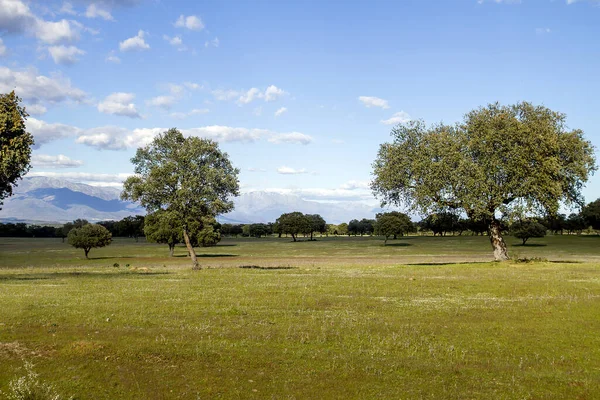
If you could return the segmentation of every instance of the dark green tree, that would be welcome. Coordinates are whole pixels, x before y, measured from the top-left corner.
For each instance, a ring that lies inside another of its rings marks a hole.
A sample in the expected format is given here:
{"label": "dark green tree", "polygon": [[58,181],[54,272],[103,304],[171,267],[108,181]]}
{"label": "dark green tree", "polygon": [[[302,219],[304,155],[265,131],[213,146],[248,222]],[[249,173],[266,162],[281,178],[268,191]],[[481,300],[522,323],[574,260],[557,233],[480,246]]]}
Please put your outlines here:
{"label": "dark green tree", "polygon": [[284,213],[278,218],[276,223],[278,223],[282,232],[286,234],[290,234],[296,243],[298,234],[309,234],[312,228],[312,219],[300,212]]}
{"label": "dark green tree", "polygon": [[452,126],[440,124],[427,128],[423,122],[415,121],[395,127],[392,132],[395,141],[381,145],[374,167],[374,178],[371,187],[375,195],[381,198],[383,203],[403,206],[426,215],[435,212],[463,209],[469,218],[487,220],[490,240],[496,261],[508,259],[507,248],[502,236],[499,216],[511,214],[515,207],[525,212],[556,214],[561,201],[567,204],[582,203],[581,188],[591,172],[596,170],[593,145],[584,139],[582,130],[568,130],[565,123],[565,115],[546,108],[525,102],[509,106],[492,104],[468,113],[462,123]]}
{"label": "dark green tree", "polygon": [[259,238],[263,236],[267,236],[269,232],[268,226],[266,224],[262,223],[258,223],[254,224],[249,225],[249,234],[250,236]]}
{"label": "dark green tree", "polygon": [[402,236],[414,230],[413,224],[409,216],[403,213],[395,211],[376,214],[375,234],[386,237],[385,238],[384,244],[386,244],[389,237],[397,238],[397,236]]}
{"label": "dark green tree", "polygon": [[30,169],[31,148],[34,143],[33,136],[26,131],[25,122],[28,116],[25,108],[20,105],[21,99],[13,92],[6,94],[0,94],[0,210],[4,199],[12,195],[14,186],[16,186],[16,181],[22,178]]}
{"label": "dark green tree", "polygon": [[146,215],[143,229],[147,240],[154,243],[167,244],[169,248],[169,251],[171,258],[174,254],[174,250],[176,245],[182,242],[182,231],[179,219],[178,219],[177,215],[170,214],[168,211],[160,210],[153,213]]}
{"label": "dark green tree", "polygon": [[70,231],[68,235],[68,243],[76,248],[80,248],[84,250],[86,259],[88,258],[89,251],[94,248],[104,247],[110,245],[112,238],[111,233],[103,226],[95,224],[88,224],[79,228],[75,228]]}
{"label": "dark green tree", "polygon": [[592,227],[595,231],[600,229],[600,198],[592,202],[591,202],[582,208],[582,215],[585,220],[587,225]]}
{"label": "dark green tree", "polygon": [[316,232],[320,233],[322,235],[325,231],[326,233],[327,226],[326,221],[318,214],[307,214],[306,216],[311,220],[310,239],[312,242],[313,238],[313,233]]}
{"label": "dark green tree", "polygon": [[535,221],[529,220],[524,220],[513,223],[510,228],[511,234],[515,237],[522,240],[522,244],[525,245],[529,238],[536,238],[545,237],[547,228],[543,225]]}
{"label": "dark green tree", "polygon": [[207,217],[215,218],[217,215],[231,211],[233,207],[232,196],[239,195],[238,169],[233,167],[226,153],[221,152],[216,142],[196,137],[185,138],[177,129],[171,129],[158,135],[148,146],[138,149],[132,160],[135,175],[125,181],[122,199],[138,202],[150,213],[161,210],[168,211],[179,221],[185,243],[192,260],[192,269],[201,269],[190,239],[188,223]]}

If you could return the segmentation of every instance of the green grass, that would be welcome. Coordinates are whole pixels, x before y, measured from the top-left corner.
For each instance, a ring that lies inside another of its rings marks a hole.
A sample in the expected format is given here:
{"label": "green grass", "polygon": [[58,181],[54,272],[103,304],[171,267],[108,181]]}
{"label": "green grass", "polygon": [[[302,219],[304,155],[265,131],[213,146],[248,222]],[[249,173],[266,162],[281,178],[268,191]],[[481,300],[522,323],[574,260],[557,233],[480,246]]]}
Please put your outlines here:
{"label": "green grass", "polygon": [[[489,244],[486,237],[406,238],[384,247],[379,240],[342,238],[298,243],[273,239],[226,239],[221,246],[199,250],[200,260],[211,269],[192,271],[186,257],[167,258],[168,247],[117,239],[109,248],[91,250],[92,261],[59,240],[1,239],[0,252],[0,389],[7,390],[8,380],[23,374],[23,360],[32,361],[41,379],[54,385],[61,393],[83,399],[185,399],[240,398],[313,399],[331,398],[460,399],[600,399],[600,268],[600,238],[570,236],[531,240],[539,246],[513,246],[518,240],[508,239],[512,255],[546,258],[550,261],[526,263],[492,263]],[[252,265],[271,269],[237,268]]]}

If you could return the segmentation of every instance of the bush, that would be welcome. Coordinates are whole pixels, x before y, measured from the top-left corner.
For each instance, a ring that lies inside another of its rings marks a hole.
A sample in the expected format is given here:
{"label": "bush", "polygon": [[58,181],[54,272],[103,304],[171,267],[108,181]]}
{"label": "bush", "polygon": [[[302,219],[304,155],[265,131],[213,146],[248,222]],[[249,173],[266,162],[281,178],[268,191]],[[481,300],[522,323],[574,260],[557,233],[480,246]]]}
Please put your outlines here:
{"label": "bush", "polygon": [[38,379],[39,375],[33,371],[33,363],[25,362],[26,375],[18,378],[16,378],[9,383],[9,392],[0,392],[3,397],[8,400],[59,400],[64,399],[56,391],[52,385],[42,382]]}
{"label": "bush", "polygon": [[547,228],[543,225],[535,221],[526,220],[513,223],[511,227],[511,232],[513,236],[522,240],[522,244],[525,245],[525,244],[529,238],[534,238],[545,237]]}

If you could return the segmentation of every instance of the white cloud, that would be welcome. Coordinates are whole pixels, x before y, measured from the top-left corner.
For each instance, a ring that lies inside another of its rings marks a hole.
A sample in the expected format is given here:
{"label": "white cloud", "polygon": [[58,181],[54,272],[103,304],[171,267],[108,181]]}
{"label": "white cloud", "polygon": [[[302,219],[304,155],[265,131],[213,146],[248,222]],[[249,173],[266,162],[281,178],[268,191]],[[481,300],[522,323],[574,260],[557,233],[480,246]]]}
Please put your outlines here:
{"label": "white cloud", "polygon": [[239,96],[241,94],[237,91],[231,90],[216,89],[211,92],[217,101],[228,101],[233,99]]}
{"label": "white cloud", "polygon": [[80,182],[95,182],[107,186],[115,186],[109,183],[120,184],[133,174],[128,173],[110,174],[75,172],[48,172],[42,171],[40,172],[29,172],[26,176],[31,177],[39,176],[62,179],[74,180]]}
{"label": "white cloud", "polygon": [[73,8],[72,4],[68,2],[64,2],[58,13],[60,14],[77,15],[77,13]]}
{"label": "white cloud", "polygon": [[49,53],[56,64],[70,65],[76,63],[78,60],[78,55],[84,55],[86,52],[74,46],[66,46],[62,45],[60,46],[52,46],[48,48]]}
{"label": "white cloud", "polygon": [[175,23],[176,27],[186,28],[192,30],[199,31],[203,29],[204,25],[201,19],[195,15],[187,16],[181,15]]}
{"label": "white cloud", "polygon": [[111,94],[105,98],[105,100],[98,105],[98,110],[103,113],[129,117],[132,118],[141,118],[140,114],[139,114],[133,101],[135,95],[131,93],[116,92]]}
{"label": "white cloud", "polygon": [[57,22],[47,21],[34,15],[27,4],[20,0],[0,0],[0,31],[10,34],[21,34],[25,33],[35,37],[45,43],[50,44],[57,44],[63,42],[71,42],[79,39],[79,35],[80,25],[74,22],[63,19]]}
{"label": "white cloud", "polygon": [[97,3],[93,3],[88,6],[86,10],[85,15],[87,18],[101,18],[105,20],[114,21],[113,17],[108,10],[104,9],[96,4]]}
{"label": "white cloud", "polygon": [[42,41],[49,44],[55,44],[75,41],[79,39],[79,32],[77,28],[78,26],[73,23],[73,27],[70,22],[64,19],[60,21],[56,22],[45,21],[40,19],[36,20],[35,36]]}
{"label": "white cloud", "polygon": [[31,158],[31,162],[33,167],[46,168],[69,168],[78,167],[83,165],[83,161],[79,160],[75,160],[68,157],[64,155],[60,154],[56,156],[41,154],[33,154]]}
{"label": "white cloud", "polygon": [[312,137],[308,135],[302,133],[296,132],[288,133],[275,134],[271,136],[268,140],[269,142],[277,144],[289,143],[290,144],[299,144],[306,145],[312,142]]}
{"label": "white cloud", "polygon": [[26,129],[34,136],[35,146],[37,148],[49,142],[72,136],[77,136],[81,131],[80,129],[72,126],[56,123],[50,123],[31,117],[29,117],[26,122]]}
{"label": "white cloud", "polygon": [[358,99],[368,108],[375,107],[379,107],[384,109],[388,109],[389,108],[388,101],[377,97],[364,96],[360,96]]}
{"label": "white cloud", "polygon": [[80,103],[86,100],[87,94],[79,89],[72,86],[70,80],[59,75],[48,77],[43,75],[39,75],[35,69],[30,69],[19,71],[13,70],[7,67],[0,66],[0,92],[5,93],[15,90],[18,95],[31,104],[36,104],[42,102],[53,103],[57,103],[69,100]]}
{"label": "white cloud", "polygon": [[42,115],[46,113],[48,109],[44,106],[40,104],[32,104],[30,105],[26,105],[26,110],[28,114],[33,115]]}
{"label": "white cloud", "polygon": [[269,102],[274,101],[286,94],[287,93],[283,90],[273,85],[270,85],[266,90],[264,95],[265,101]]}
{"label": "white cloud", "polygon": [[169,109],[172,107],[176,100],[173,96],[158,96],[151,99],[146,102],[148,105],[165,109]]}
{"label": "white cloud", "polygon": [[115,52],[112,52],[108,54],[105,60],[105,61],[117,64],[120,64],[121,62],[120,58],[113,53]]}
{"label": "white cloud", "polygon": [[278,117],[282,115],[287,112],[287,108],[285,107],[281,107],[274,113],[275,117]]}
{"label": "white cloud", "polygon": [[305,174],[310,173],[305,169],[295,169],[290,167],[284,166],[277,168],[277,172],[280,174],[288,175]]}
{"label": "white cloud", "polygon": [[146,43],[144,39],[145,33],[143,30],[139,30],[137,35],[133,37],[127,39],[119,43],[119,48],[122,52],[137,51],[141,51],[150,49],[150,46]]}
{"label": "white cloud", "polygon": [[394,114],[390,118],[385,120],[381,120],[381,123],[388,125],[394,125],[409,122],[411,119],[410,115],[403,111],[401,111]]}
{"label": "white cloud", "polygon": [[352,180],[340,185],[340,189],[347,190],[368,189],[370,189],[370,182],[368,181],[360,181]]}
{"label": "white cloud", "polygon": [[176,47],[178,51],[183,51],[187,50],[187,45],[186,47],[183,43],[182,37],[178,36],[171,37],[167,35],[163,35],[163,39],[167,41],[171,46]]}
{"label": "white cloud", "polygon": [[220,43],[219,39],[216,37],[212,40],[206,41],[205,43],[205,47],[219,47]]}
{"label": "white cloud", "polygon": [[249,90],[244,94],[239,97],[238,102],[240,104],[247,104],[252,102],[255,98],[259,98],[263,96],[259,89],[255,88],[252,88]]}
{"label": "white cloud", "polygon": [[185,82],[184,85],[187,88],[191,90],[198,90],[203,88],[203,86],[193,82]]}
{"label": "white cloud", "polygon": [[0,57],[4,56],[6,53],[6,47],[3,42],[2,38],[0,38]]}

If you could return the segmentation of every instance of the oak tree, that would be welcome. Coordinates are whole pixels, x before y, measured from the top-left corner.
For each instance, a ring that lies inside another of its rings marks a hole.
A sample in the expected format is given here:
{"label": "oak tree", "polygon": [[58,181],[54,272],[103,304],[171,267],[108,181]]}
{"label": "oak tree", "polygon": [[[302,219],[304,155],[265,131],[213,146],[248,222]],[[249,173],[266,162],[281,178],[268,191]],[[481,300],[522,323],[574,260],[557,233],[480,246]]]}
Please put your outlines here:
{"label": "oak tree", "polygon": [[514,207],[530,213],[557,213],[561,201],[568,205],[582,203],[581,188],[595,168],[594,150],[591,143],[585,139],[581,130],[567,128],[565,115],[543,107],[524,102],[504,107],[496,103],[469,112],[461,123],[452,126],[441,124],[428,127],[421,121],[414,121],[395,127],[392,132],[394,142],[381,145],[377,158],[374,163],[372,190],[385,203],[405,206],[423,214],[462,209],[469,218],[487,220],[489,237],[496,261],[508,259],[507,249],[501,233],[500,217],[510,213]]}
{"label": "oak tree", "polygon": [[211,140],[195,137],[185,138],[181,132],[174,128],[160,134],[148,145],[137,150],[136,154],[131,160],[134,165],[134,174],[125,181],[122,199],[138,202],[150,213],[162,210],[167,211],[178,221],[186,247],[191,257],[193,269],[201,269],[190,239],[189,224],[204,217],[213,217],[231,211],[234,207],[231,197],[239,195],[238,169],[233,167],[227,154],[220,150],[217,143]]}

